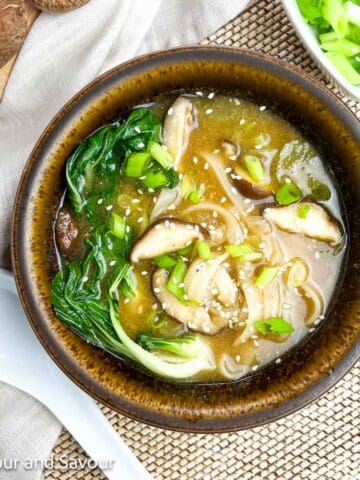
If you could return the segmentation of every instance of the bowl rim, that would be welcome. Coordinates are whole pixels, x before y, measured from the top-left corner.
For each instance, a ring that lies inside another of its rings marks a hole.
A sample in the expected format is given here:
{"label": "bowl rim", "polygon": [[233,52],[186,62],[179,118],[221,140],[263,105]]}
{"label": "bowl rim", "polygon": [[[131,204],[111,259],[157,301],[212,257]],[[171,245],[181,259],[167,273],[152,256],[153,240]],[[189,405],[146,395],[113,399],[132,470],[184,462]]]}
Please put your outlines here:
{"label": "bowl rim", "polygon": [[121,414],[146,424],[171,430],[193,433],[215,433],[235,431],[261,426],[286,416],[306,406],[329,390],[347,373],[360,357],[360,338],[357,339],[336,365],[333,370],[305,389],[297,396],[282,402],[279,406],[265,408],[255,412],[227,419],[211,418],[194,421],[161,412],[154,414],[143,406],[128,402],[115,394],[111,396],[104,386],[94,380],[92,376],[84,374],[72,357],[64,359],[59,343],[53,342],[49,344],[43,331],[44,324],[41,318],[35,318],[31,310],[38,300],[25,293],[26,275],[32,275],[20,260],[26,255],[23,246],[24,240],[17,234],[21,227],[21,219],[24,213],[21,208],[21,201],[28,180],[33,169],[32,160],[41,149],[49,135],[64,115],[72,113],[72,107],[89,92],[118,74],[123,73],[139,64],[143,66],[157,66],[157,60],[173,62],[184,60],[195,60],[197,55],[203,60],[242,62],[254,67],[265,69],[275,75],[282,76],[305,89],[321,100],[329,99],[333,107],[338,106],[337,114],[360,144],[360,129],[355,127],[359,120],[346,104],[317,80],[293,66],[275,57],[248,49],[211,45],[195,45],[172,48],[140,56],[118,65],[107,71],[86,85],[67,102],[50,121],[34,146],[24,167],[17,190],[14,205],[11,229],[11,259],[17,290],[26,315],[34,332],[49,355],[61,370],[77,385],[98,401]]}

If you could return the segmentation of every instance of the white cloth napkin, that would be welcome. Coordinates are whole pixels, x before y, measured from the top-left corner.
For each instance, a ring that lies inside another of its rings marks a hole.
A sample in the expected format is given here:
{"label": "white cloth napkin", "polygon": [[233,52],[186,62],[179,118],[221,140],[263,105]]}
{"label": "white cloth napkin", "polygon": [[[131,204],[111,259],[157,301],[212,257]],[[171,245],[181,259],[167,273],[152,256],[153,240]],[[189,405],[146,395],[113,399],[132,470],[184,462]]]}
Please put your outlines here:
{"label": "white cloth napkin", "polygon": [[[142,53],[173,46],[198,42],[237,15],[248,6],[249,0],[108,0],[91,0],[88,4],[77,10],[64,14],[41,14],[30,31],[13,70],[0,107],[0,266],[9,266],[9,226],[15,192],[22,169],[35,143],[45,126],[66,101],[82,87],[101,73],[117,64]],[[40,461],[46,459],[62,427],[47,410],[30,397],[8,386],[0,384],[0,459],[17,458],[21,460],[35,458]],[[21,472],[0,470],[0,480],[32,480],[40,478],[42,472],[36,471]]]}

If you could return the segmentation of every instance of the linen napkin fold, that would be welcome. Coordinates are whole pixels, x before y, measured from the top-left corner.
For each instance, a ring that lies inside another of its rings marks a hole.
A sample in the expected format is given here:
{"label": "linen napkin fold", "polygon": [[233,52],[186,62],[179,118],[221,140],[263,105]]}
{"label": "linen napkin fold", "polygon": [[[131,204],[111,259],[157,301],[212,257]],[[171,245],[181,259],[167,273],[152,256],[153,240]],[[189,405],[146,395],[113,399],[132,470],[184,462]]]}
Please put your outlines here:
{"label": "linen napkin fold", "polygon": [[[0,266],[9,267],[9,226],[15,192],[22,169],[37,139],[49,121],[68,99],[87,83],[106,70],[137,55],[163,48],[198,42],[244,10],[249,5],[250,0],[106,0],[91,0],[88,4],[77,10],[62,15],[41,13],[28,35],[9,80],[0,108]],[[0,384],[0,459],[13,458],[46,460],[60,431],[61,425],[44,407],[27,395],[7,385]],[[40,478],[42,472],[36,471],[21,472],[0,470],[0,480],[35,480]]]}

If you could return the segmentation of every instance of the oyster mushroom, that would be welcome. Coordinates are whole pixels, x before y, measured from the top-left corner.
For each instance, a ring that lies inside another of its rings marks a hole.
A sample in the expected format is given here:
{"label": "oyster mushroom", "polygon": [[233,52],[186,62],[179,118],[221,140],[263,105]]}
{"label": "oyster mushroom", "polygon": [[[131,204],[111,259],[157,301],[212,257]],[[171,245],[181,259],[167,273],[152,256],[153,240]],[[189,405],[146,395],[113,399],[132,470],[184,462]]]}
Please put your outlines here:
{"label": "oyster mushroom", "polygon": [[166,287],[168,279],[168,272],[164,269],[157,269],[153,275],[152,280],[152,287],[154,294],[161,304],[166,313],[181,323],[185,324],[189,329],[211,335],[218,333],[221,329],[227,325],[228,320],[217,315],[211,316],[204,307],[192,305],[185,305],[178,300],[173,294],[168,291]]}
{"label": "oyster mushroom", "polygon": [[165,118],[163,133],[163,143],[174,159],[174,168],[178,169],[182,157],[187,149],[191,132],[198,126],[196,109],[190,99],[180,96],[175,101],[169,109]]}
{"label": "oyster mushroom", "polygon": [[199,225],[194,223],[181,221],[171,217],[163,217],[150,225],[134,244],[130,254],[130,258],[131,262],[135,263],[142,259],[149,259],[164,254],[179,250],[189,245],[197,240],[204,240],[208,238],[208,233],[206,229]]}
{"label": "oyster mushroom", "polygon": [[[290,233],[299,233],[311,238],[326,242],[333,246],[338,245],[342,240],[342,233],[335,219],[331,217],[327,211],[321,206],[312,202],[302,202],[299,204],[295,203],[284,207],[270,207],[265,209],[263,215],[265,219],[271,222],[280,229]],[[307,206],[308,208],[306,215],[299,215],[299,206]]]}

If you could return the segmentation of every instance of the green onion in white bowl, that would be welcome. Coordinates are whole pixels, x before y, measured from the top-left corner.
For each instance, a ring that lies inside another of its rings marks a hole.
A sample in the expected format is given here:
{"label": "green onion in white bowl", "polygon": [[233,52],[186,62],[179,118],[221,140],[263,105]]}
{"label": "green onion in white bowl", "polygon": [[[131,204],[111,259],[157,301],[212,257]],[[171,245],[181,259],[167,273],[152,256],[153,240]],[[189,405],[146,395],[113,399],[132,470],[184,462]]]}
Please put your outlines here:
{"label": "green onion in white bowl", "polygon": [[298,34],[312,56],[317,62],[319,66],[327,75],[329,79],[334,81],[344,91],[360,101],[360,0],[283,0],[284,7]]}

